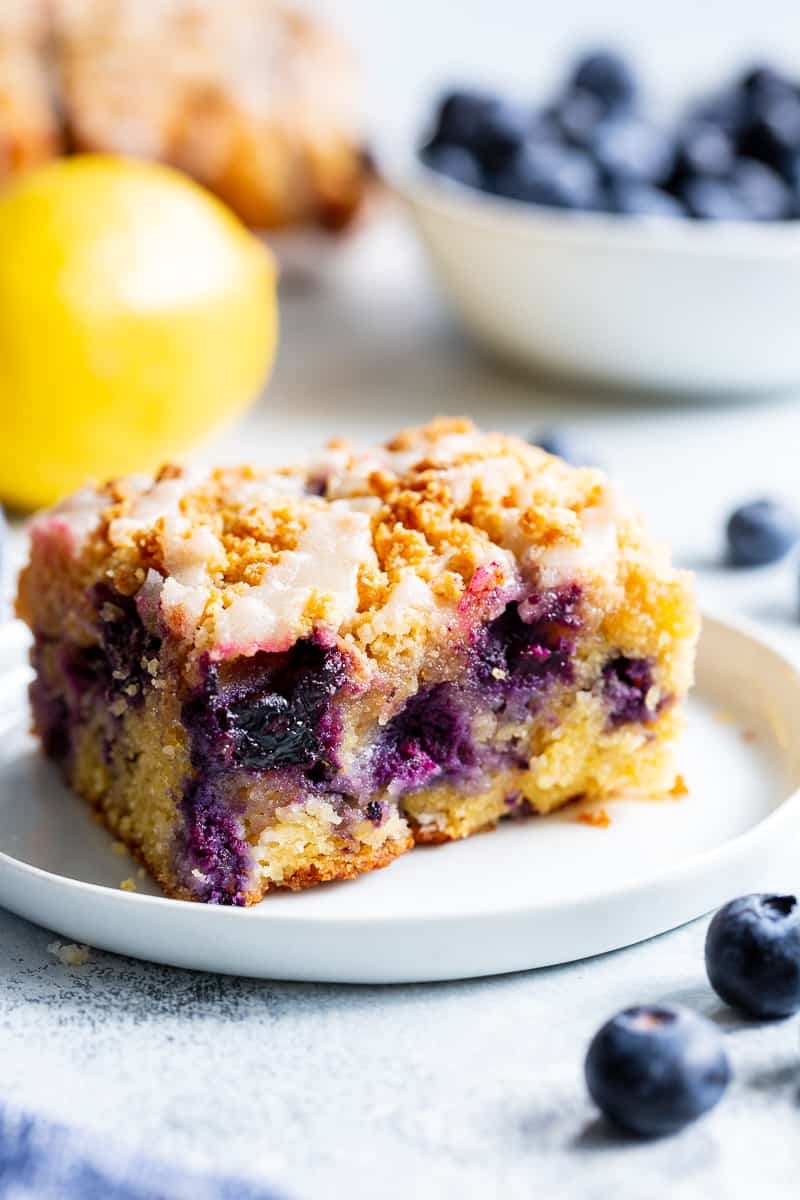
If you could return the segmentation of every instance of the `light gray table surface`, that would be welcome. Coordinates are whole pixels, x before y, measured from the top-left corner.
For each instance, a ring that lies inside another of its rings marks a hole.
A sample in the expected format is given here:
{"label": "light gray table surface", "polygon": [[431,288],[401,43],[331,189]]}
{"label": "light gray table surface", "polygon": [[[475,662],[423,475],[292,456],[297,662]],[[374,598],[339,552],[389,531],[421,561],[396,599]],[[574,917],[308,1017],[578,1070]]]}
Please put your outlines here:
{"label": "light gray table surface", "polygon": [[[47,950],[53,935],[0,912],[0,1099],[41,1111],[158,1155],[276,1181],[292,1196],[437,1200],[532,1196],[584,1200],[796,1197],[800,1172],[800,1048],[797,1022],[744,1025],[721,1006],[705,984],[702,960],[704,920],[634,948],[573,965],[479,981],[384,988],[258,982],[200,975],[126,960],[94,950],[85,966],[65,967]],[[786,651],[800,655],[797,565],[733,574],[718,567],[721,519],[733,501],[769,491],[800,501],[797,461],[800,405],[791,397],[715,406],[594,395],[538,384],[489,361],[465,344],[431,288],[415,245],[399,219],[386,213],[306,277],[286,277],[283,296],[283,338],[278,370],[266,397],[244,424],[205,447],[198,457],[277,459],[310,448],[332,432],[367,438],[438,412],[469,412],[486,424],[523,433],[557,421],[578,431],[675,546],[677,558],[697,568],[702,599],[757,620]],[[587,1038],[609,1013],[634,1001],[686,1002],[721,1024],[737,1075],[729,1095],[714,1115],[674,1140],[640,1146],[619,1141],[598,1122],[581,1080]],[[775,884],[800,886],[800,869]]]}

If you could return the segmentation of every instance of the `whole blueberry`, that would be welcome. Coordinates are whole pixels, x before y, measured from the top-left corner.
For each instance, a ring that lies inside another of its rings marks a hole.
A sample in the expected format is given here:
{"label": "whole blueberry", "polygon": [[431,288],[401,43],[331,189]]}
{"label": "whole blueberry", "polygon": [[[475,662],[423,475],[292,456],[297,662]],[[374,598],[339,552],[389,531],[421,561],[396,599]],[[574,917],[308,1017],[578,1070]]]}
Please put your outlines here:
{"label": "whole blueberry", "polygon": [[673,168],[675,153],[673,141],[668,134],[657,126],[638,118],[625,116],[608,121],[598,127],[591,147],[594,158],[607,177],[632,179],[652,184],[657,184],[667,179]]}
{"label": "whole blueberry", "polygon": [[794,94],[794,86],[790,78],[769,63],[757,63],[746,69],[739,79],[738,90],[748,106],[756,109],[777,99]]}
{"label": "whole blueberry", "polygon": [[550,428],[530,437],[530,442],[550,454],[559,457],[572,466],[585,466],[596,465],[597,459],[568,431],[557,428]]}
{"label": "whole blueberry", "polygon": [[564,138],[572,144],[580,148],[586,148],[590,146],[601,123],[605,120],[607,113],[606,107],[601,99],[591,91],[577,87],[569,90],[553,108],[553,117]]}
{"label": "whole blueberry", "polygon": [[554,143],[542,142],[527,142],[505,167],[493,177],[492,188],[498,195],[542,205],[573,209],[586,209],[599,207],[600,182],[597,170],[589,157],[578,150]]}
{"label": "whole blueberry", "polygon": [[609,205],[610,211],[637,216],[679,217],[687,215],[685,208],[679,199],[663,190],[639,181],[622,179],[613,181],[608,189]]}
{"label": "whole blueberry", "polygon": [[609,111],[630,107],[636,99],[638,88],[634,72],[623,56],[612,50],[599,48],[583,55],[576,63],[569,81],[568,88],[576,88],[584,90],[598,97]]}
{"label": "whole blueberry", "polygon": [[765,498],[742,504],[729,517],[726,528],[728,558],[731,565],[746,567],[765,565],[778,561],[786,555],[797,541],[800,532],[795,514],[785,504]]}
{"label": "whole blueberry", "polygon": [[531,121],[529,113],[518,106],[498,100],[495,104],[488,106],[476,130],[472,148],[482,166],[491,171],[500,169],[522,145],[529,133]]}
{"label": "whole blueberry", "polygon": [[481,187],[483,181],[480,165],[472,152],[463,147],[451,144],[434,142],[423,148],[420,153],[423,162],[431,169],[459,183],[473,187]]}
{"label": "whole blueberry", "polygon": [[677,193],[685,205],[690,215],[698,219],[718,221],[725,220],[747,220],[750,214],[740,191],[731,181],[697,175],[686,178],[677,188]]}
{"label": "whole blueberry", "polygon": [[716,126],[731,136],[735,136],[743,125],[751,117],[751,111],[747,97],[739,87],[731,86],[720,90],[695,102],[690,108],[689,119]]}
{"label": "whole blueberry", "polygon": [[685,123],[679,130],[677,136],[677,150],[675,168],[676,177],[685,177],[691,175],[703,175],[718,178],[723,178],[730,174],[735,162],[735,147],[732,137],[719,125],[707,120],[693,120]]}
{"label": "whole blueberry", "polygon": [[603,1025],[590,1044],[585,1063],[585,1077],[590,1094],[605,1116],[620,1129],[640,1137],[656,1137],[674,1133],[713,1108],[724,1092],[732,1075],[720,1032],[712,1023],[694,1012],[680,1006],[638,1006],[620,1012]]}
{"label": "whole blueberry", "polygon": [[794,214],[795,208],[794,200],[790,187],[775,170],[763,163],[751,158],[740,157],[737,161],[732,174],[732,181],[742,199],[750,219],[762,221],[785,220]]}
{"label": "whole blueberry", "polygon": [[430,143],[462,147],[475,155],[481,165],[490,170],[498,170],[529,135],[530,115],[527,111],[488,92],[470,91],[455,91],[446,95],[441,102]]}
{"label": "whole blueberry", "polygon": [[498,97],[487,91],[459,89],[451,91],[443,95],[439,102],[431,141],[457,145],[471,149],[479,136],[487,114],[498,102]]}
{"label": "whole blueberry", "polygon": [[786,154],[800,146],[800,96],[790,93],[766,103],[739,134],[739,149],[742,153],[774,166],[780,166]]}
{"label": "whole blueberry", "polygon": [[762,1018],[786,1017],[800,1010],[800,904],[794,895],[754,894],[735,898],[717,912],[708,929],[705,948],[706,969],[712,987],[725,1002],[755,1017]]}

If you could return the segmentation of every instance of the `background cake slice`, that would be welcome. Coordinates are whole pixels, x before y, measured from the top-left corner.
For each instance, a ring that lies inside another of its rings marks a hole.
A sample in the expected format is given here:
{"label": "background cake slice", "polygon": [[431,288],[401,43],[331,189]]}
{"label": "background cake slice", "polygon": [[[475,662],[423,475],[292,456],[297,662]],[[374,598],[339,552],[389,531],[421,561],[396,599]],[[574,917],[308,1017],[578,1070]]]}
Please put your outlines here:
{"label": "background cake slice", "polygon": [[33,715],[45,751],[60,763],[67,778],[173,896],[234,904],[253,902],[274,886],[300,887],[381,867],[419,841],[444,841],[489,828],[502,818],[550,811],[574,797],[665,791],[674,783],[673,744],[682,724],[681,703],[691,682],[698,620],[688,580],[644,534],[639,520],[598,471],[571,467],[519,439],[479,432],[467,421],[442,420],[365,451],[336,442],[311,462],[281,470],[225,469],[197,478],[170,467],[153,480],[135,478],[84,490],[35,521],[30,562],[20,580],[19,609],[34,633]]}

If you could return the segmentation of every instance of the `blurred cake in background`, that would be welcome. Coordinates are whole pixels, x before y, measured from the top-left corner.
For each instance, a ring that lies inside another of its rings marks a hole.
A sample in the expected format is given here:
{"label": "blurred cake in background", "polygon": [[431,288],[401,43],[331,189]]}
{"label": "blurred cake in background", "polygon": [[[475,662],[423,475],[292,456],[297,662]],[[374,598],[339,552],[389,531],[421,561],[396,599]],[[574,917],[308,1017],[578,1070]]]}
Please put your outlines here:
{"label": "blurred cake in background", "polygon": [[314,223],[335,230],[345,225],[358,207],[363,185],[363,169],[355,117],[355,72],[347,49],[310,19],[272,0],[51,0],[43,6],[34,0],[3,0],[0,16],[4,68],[0,69],[0,173],[7,175],[63,149],[103,151],[164,161],[185,171],[220,196],[250,225],[261,229]]}
{"label": "blurred cake in background", "polygon": [[3,0],[0,4],[0,179],[46,160],[59,153],[62,147],[62,135],[47,56],[50,28],[45,0]]}

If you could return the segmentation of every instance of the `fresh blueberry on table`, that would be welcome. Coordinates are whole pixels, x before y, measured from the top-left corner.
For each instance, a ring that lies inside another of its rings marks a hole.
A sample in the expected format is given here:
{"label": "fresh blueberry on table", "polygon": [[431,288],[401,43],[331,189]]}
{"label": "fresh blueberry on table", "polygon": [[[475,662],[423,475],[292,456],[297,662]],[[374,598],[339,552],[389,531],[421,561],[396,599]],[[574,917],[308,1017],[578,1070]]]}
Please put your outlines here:
{"label": "fresh blueberry on table", "polygon": [[493,177],[491,190],[504,197],[548,206],[571,209],[596,209],[601,203],[600,181],[597,169],[589,157],[580,151],[563,145],[543,142],[525,144],[504,169]]}
{"label": "fresh blueberry on table", "polygon": [[482,173],[481,168],[473,153],[464,147],[452,144],[434,142],[423,148],[421,155],[423,162],[434,171],[459,183],[476,188],[482,186]]}
{"label": "fresh blueberry on table", "polygon": [[705,950],[706,968],[711,986],[725,1002],[751,1016],[768,1019],[786,1017],[800,1010],[800,904],[794,895],[754,894],[734,899],[718,911],[708,929]]}
{"label": "fresh blueberry on table", "polygon": [[778,561],[788,553],[797,541],[800,531],[795,514],[785,504],[765,498],[746,503],[735,510],[728,519],[726,530],[728,559],[732,566],[748,567],[765,565]]}
{"label": "fresh blueberry on table", "polygon": [[603,1025],[590,1044],[585,1063],[585,1078],[591,1096],[607,1119],[624,1132],[645,1138],[673,1134],[713,1108],[722,1096],[730,1080],[731,1070],[721,1035],[711,1022],[690,1010],[679,1006],[639,1006],[622,1011]]}
{"label": "fresh blueberry on table", "polygon": [[595,95],[602,102],[608,111],[630,107],[637,97],[638,87],[634,72],[623,56],[611,50],[598,49],[584,55],[576,64],[567,90],[580,89]]}
{"label": "fresh blueberry on table", "polygon": [[585,466],[596,465],[596,460],[584,446],[567,431],[556,428],[551,428],[531,436],[529,441],[551,455],[559,457],[572,466]]}

